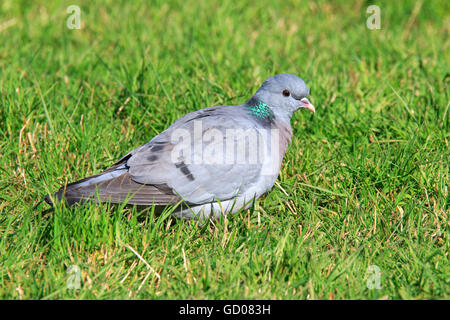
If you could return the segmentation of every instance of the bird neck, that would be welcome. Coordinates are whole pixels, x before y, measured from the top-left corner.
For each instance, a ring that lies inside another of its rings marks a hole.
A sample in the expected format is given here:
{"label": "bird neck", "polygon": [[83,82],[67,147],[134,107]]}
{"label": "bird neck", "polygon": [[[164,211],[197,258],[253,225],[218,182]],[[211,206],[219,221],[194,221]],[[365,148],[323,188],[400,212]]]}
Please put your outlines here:
{"label": "bird neck", "polygon": [[269,105],[258,99],[254,97],[247,102],[246,106],[249,112],[256,120],[261,121],[261,122],[266,125],[272,125],[275,119],[275,115],[272,109]]}

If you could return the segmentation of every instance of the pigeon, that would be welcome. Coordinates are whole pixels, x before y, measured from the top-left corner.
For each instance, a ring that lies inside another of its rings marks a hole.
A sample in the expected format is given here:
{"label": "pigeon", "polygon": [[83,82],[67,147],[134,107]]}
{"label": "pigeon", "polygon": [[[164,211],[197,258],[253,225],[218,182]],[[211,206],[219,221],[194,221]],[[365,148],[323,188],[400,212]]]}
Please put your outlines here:
{"label": "pigeon", "polygon": [[175,206],[173,216],[184,219],[198,218],[203,219],[218,218],[224,215],[236,213],[240,209],[250,207],[253,202],[271,189],[277,179],[286,150],[291,140],[292,132],[290,120],[295,111],[303,107],[315,113],[315,108],[307,98],[309,89],[301,78],[292,74],[285,73],[274,75],[265,81],[249,101],[241,105],[223,106],[214,106],[194,111],[178,119],[164,131],[157,135],[147,143],[131,151],[103,172],[63,186],[56,193],[45,197],[45,201],[51,205],[56,201],[64,201],[70,205],[89,201],[142,206],[155,206],[160,207]]}

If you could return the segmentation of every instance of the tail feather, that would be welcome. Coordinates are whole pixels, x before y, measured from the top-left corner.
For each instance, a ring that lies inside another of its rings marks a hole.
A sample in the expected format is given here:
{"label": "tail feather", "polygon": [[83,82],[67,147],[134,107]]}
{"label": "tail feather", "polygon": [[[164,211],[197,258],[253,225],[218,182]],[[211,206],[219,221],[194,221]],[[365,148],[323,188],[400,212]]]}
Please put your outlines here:
{"label": "tail feather", "polygon": [[147,205],[161,205],[176,204],[182,200],[178,195],[174,194],[170,188],[165,185],[152,185],[137,183],[130,176],[126,167],[117,167],[112,170],[107,170],[101,174],[92,176],[67,185],[58,190],[53,196],[47,195],[44,199],[48,204],[53,205],[53,200],[64,200],[70,205],[80,202],[101,200],[101,202],[122,203],[126,201],[128,204]]}

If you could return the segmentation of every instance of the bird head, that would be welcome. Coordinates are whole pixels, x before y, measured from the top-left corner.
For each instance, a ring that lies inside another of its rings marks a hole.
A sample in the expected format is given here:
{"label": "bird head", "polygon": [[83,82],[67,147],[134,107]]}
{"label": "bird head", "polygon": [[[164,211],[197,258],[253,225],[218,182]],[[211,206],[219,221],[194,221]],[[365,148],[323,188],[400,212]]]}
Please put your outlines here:
{"label": "bird head", "polygon": [[266,104],[272,109],[277,117],[280,118],[289,120],[294,112],[301,108],[306,108],[315,113],[315,108],[306,97],[309,95],[309,89],[301,78],[292,74],[285,73],[275,75],[267,79],[256,92],[253,98]]}

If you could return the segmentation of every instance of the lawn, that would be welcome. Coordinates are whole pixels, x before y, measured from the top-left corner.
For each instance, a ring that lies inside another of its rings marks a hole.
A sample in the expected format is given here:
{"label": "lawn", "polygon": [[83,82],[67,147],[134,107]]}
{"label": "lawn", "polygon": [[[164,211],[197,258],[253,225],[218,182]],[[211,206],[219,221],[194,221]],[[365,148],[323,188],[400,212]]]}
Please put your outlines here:
{"label": "lawn", "polygon": [[[449,163],[450,5],[448,1],[315,1],[224,1],[219,5],[207,0],[195,1],[31,1],[1,0],[0,11],[0,299],[441,299],[450,298],[449,229]],[[276,185],[250,209],[206,225],[172,219],[169,211],[156,216],[151,208],[143,211],[130,207],[91,204],[69,207],[60,204],[53,210],[41,199],[64,184],[101,171],[132,149],[143,144],[187,112],[213,105],[245,103],[268,76],[284,72],[299,74],[311,88],[310,101],[317,107],[314,115],[302,109],[292,119],[294,135]],[[69,29],[67,7],[74,4],[81,8],[81,29]],[[369,29],[366,24],[369,4],[380,6],[380,29]]]}

